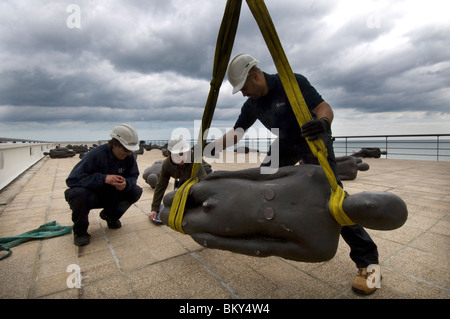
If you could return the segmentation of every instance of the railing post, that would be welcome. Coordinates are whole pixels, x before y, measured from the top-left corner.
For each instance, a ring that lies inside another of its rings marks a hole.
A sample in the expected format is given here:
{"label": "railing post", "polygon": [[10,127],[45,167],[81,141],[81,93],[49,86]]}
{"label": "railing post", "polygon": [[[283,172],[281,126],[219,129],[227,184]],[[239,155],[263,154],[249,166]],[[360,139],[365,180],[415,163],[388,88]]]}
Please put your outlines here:
{"label": "railing post", "polygon": [[439,135],[437,135],[437,161],[439,161],[439,146],[440,148],[439,139]]}
{"label": "railing post", "polygon": [[345,154],[347,157],[348,153],[348,137],[345,137]]}
{"label": "railing post", "polygon": [[388,149],[388,136],[385,136],[385,141],[386,155],[386,160],[388,157],[388,152],[389,154]]}

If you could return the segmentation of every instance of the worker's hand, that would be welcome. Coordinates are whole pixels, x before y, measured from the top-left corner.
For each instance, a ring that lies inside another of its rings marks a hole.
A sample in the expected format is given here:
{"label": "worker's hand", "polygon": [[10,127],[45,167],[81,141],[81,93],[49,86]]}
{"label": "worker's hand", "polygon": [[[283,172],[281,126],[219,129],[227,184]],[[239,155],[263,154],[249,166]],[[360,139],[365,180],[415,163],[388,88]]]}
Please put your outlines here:
{"label": "worker's hand", "polygon": [[330,125],[329,121],[323,118],[321,119],[314,119],[307,122],[301,127],[302,137],[306,138],[307,136],[310,141],[312,141],[322,137],[323,135],[327,134],[330,130]]}
{"label": "worker's hand", "polygon": [[157,212],[155,211],[151,211],[149,215],[150,220],[151,219],[155,219],[157,215]]}
{"label": "worker's hand", "polygon": [[119,175],[115,175],[111,174],[109,175],[107,175],[105,179],[105,183],[113,186],[118,190],[120,191],[124,189],[126,186],[126,179],[123,177]]}
{"label": "worker's hand", "polygon": [[114,185],[117,190],[121,191],[125,189],[126,185],[126,180],[124,179],[123,181]]}
{"label": "worker's hand", "polygon": [[106,184],[113,185],[122,183],[124,180],[125,182],[125,178],[119,175],[116,175],[110,174],[106,176],[105,181]]}

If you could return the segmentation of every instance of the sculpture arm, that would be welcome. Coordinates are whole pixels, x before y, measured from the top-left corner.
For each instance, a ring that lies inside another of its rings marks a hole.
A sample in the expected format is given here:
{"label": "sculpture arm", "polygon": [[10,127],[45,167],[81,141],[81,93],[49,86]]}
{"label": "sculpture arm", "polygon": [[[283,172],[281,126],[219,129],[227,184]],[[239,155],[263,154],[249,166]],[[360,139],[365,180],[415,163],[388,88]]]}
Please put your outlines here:
{"label": "sculpture arm", "polygon": [[320,252],[320,247],[316,247],[312,250],[310,246],[303,247],[298,243],[285,240],[279,240],[268,237],[254,238],[229,238],[216,236],[210,233],[197,233],[195,234],[191,234],[192,238],[199,244],[208,248],[226,250],[251,256],[262,257],[266,257],[275,255],[284,258],[301,261],[316,262],[320,262],[329,260],[334,257],[336,250],[324,249],[323,253]]}

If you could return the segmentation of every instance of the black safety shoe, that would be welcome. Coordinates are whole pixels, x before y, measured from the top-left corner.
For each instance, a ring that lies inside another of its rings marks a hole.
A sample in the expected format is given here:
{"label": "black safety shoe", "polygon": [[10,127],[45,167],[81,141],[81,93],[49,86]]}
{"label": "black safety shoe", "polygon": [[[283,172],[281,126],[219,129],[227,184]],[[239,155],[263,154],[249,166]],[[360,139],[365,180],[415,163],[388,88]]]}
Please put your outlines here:
{"label": "black safety shoe", "polygon": [[87,245],[90,243],[90,235],[86,232],[84,233],[78,234],[74,233],[74,245],[78,246],[82,246]]}
{"label": "black safety shoe", "polygon": [[117,229],[121,227],[122,226],[120,220],[115,220],[115,221],[108,218],[104,212],[105,211],[101,211],[100,214],[100,218],[106,221],[107,223],[108,228],[113,229]]}

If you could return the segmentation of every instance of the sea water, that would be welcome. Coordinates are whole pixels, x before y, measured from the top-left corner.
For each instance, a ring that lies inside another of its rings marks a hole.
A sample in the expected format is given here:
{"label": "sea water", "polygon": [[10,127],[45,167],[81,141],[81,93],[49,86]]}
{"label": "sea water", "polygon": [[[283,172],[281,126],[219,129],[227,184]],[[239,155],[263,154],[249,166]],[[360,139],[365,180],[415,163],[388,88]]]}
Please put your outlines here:
{"label": "sea water", "polygon": [[[398,159],[425,160],[438,161],[450,161],[450,137],[446,136],[429,136],[425,137],[372,137],[374,138],[366,137],[357,138],[351,137],[334,137],[334,151],[336,157],[351,155],[359,151],[363,148],[378,148],[385,153],[379,158]],[[257,151],[261,153],[267,153],[271,144],[275,140],[268,138],[244,138],[233,148],[246,147],[251,151]],[[157,145],[163,145],[168,141],[152,141]],[[196,141],[191,141],[193,146]]]}

